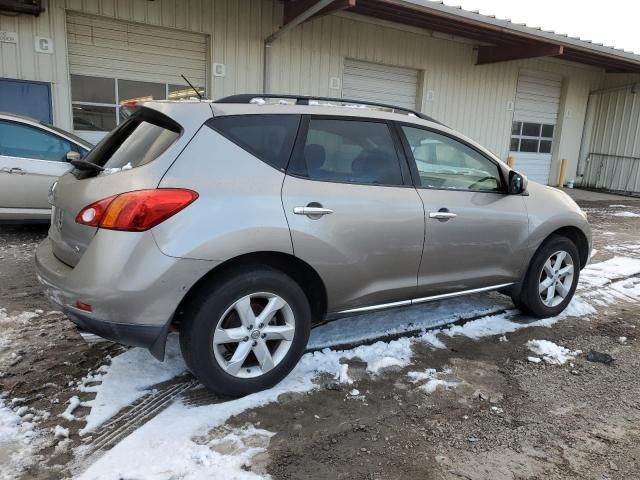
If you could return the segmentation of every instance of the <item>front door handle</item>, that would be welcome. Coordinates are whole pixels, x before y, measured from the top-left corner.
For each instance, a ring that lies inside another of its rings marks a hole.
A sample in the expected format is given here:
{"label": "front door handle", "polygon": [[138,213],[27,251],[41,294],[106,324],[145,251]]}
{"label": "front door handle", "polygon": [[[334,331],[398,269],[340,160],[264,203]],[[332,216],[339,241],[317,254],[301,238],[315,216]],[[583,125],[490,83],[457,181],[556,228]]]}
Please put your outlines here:
{"label": "front door handle", "polygon": [[456,213],[439,211],[440,212],[430,212],[429,214],[429,218],[433,218],[442,220],[446,220],[457,217]]}
{"label": "front door handle", "polygon": [[293,209],[294,214],[302,215],[315,216],[320,216],[335,213],[331,209],[320,207],[310,206],[302,207],[300,206]]}

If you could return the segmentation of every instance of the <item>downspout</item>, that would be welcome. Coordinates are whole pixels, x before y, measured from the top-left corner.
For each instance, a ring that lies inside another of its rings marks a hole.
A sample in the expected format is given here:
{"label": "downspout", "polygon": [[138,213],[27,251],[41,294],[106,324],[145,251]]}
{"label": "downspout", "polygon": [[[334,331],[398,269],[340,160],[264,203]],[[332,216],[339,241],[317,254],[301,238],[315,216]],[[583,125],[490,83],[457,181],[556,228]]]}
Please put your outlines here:
{"label": "downspout", "polygon": [[304,11],[266,38],[263,45],[263,75],[262,86],[263,93],[270,93],[269,77],[270,73],[270,57],[269,52],[274,41],[278,39],[280,36],[296,27],[312,17],[331,4],[335,0],[320,0]]}
{"label": "downspout", "polygon": [[271,45],[266,41],[269,39],[265,39],[263,43],[263,66],[262,93],[270,93],[270,87],[268,83],[270,74],[269,68],[270,64],[269,54],[271,50]]}

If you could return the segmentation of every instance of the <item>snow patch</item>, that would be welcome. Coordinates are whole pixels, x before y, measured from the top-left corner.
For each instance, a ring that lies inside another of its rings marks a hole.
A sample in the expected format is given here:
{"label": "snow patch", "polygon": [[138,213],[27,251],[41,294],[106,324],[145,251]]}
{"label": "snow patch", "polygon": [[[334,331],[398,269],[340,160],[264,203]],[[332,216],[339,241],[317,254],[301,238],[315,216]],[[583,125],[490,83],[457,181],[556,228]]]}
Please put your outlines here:
{"label": "snow patch", "polygon": [[81,402],[77,396],[74,396],[69,399],[69,404],[63,413],[59,415],[61,417],[69,421],[77,420],[73,413],[81,404]]}
{"label": "snow patch", "polygon": [[428,394],[432,394],[440,387],[446,390],[454,388],[460,384],[460,382],[446,380],[439,377],[450,375],[452,370],[446,369],[441,372],[438,372],[434,369],[429,368],[422,372],[408,372],[407,375],[412,383],[426,382],[417,387],[424,391]]}
{"label": "snow patch", "polygon": [[580,350],[572,351],[547,340],[531,340],[527,342],[527,346],[531,351],[540,356],[547,363],[557,365],[562,365],[568,361],[573,359],[582,352]]}
{"label": "snow patch", "polygon": [[386,356],[368,363],[367,367],[367,371],[375,375],[379,373],[382,370],[387,369],[392,367],[396,367],[401,368],[407,365],[410,362],[394,357]]}
{"label": "snow patch", "polygon": [[53,432],[54,438],[59,439],[65,439],[69,437],[69,429],[63,427],[57,424],[53,430]]}
{"label": "snow patch", "polygon": [[583,269],[580,275],[581,284],[584,284],[589,287],[600,287],[605,285],[610,282],[634,275],[640,273],[640,259],[621,256],[616,256],[605,261],[588,265]]}
{"label": "snow patch", "polygon": [[33,452],[32,441],[35,435],[33,423],[24,421],[0,399],[0,478],[6,479],[15,478],[17,472],[21,471],[23,467],[30,463]]}
{"label": "snow patch", "polygon": [[354,382],[353,381],[348,374],[348,368],[349,368],[348,364],[341,364],[339,368],[338,372],[336,372],[335,378],[339,383],[344,384],[351,384]]}
{"label": "snow patch", "polygon": [[[345,351],[334,351],[327,349],[304,355],[292,372],[282,381],[271,389],[222,403],[197,407],[192,407],[176,402],[126,438],[92,465],[79,478],[85,480],[131,478],[141,479],[178,478],[185,480],[193,480],[203,478],[220,478],[249,479],[257,478],[255,474],[243,471],[236,461],[239,457],[217,457],[206,445],[201,445],[197,439],[213,428],[224,424],[230,417],[252,408],[256,408],[276,401],[284,393],[304,393],[319,387],[314,378],[320,373],[336,374],[343,358],[349,359],[358,358],[370,366],[383,357],[395,359],[398,365],[408,365],[412,357],[411,340],[406,337],[386,343],[379,342]],[[149,356],[140,360],[140,364],[135,366],[136,372],[148,370],[156,360]],[[115,358],[105,378],[109,375],[115,375],[113,368],[119,358],[130,351]],[[123,369],[119,375],[125,379],[134,377],[132,373]],[[121,402],[114,396],[113,401]]]}
{"label": "snow patch", "polygon": [[[165,362],[158,362],[147,350],[140,348],[133,348],[113,358],[110,365],[101,367],[97,372],[85,378],[78,389],[83,392],[96,392],[96,398],[85,403],[92,409],[86,418],[87,424],[79,433],[83,435],[94,430],[122,409],[147,393],[152,386],[180,375],[187,370],[179,350],[176,336],[170,336],[167,343]],[[102,382],[98,385],[87,386],[94,382]]]}
{"label": "snow patch", "polygon": [[640,214],[638,214],[628,211],[625,211],[621,212],[616,212],[612,213],[612,216],[620,217],[635,218],[640,218]]}

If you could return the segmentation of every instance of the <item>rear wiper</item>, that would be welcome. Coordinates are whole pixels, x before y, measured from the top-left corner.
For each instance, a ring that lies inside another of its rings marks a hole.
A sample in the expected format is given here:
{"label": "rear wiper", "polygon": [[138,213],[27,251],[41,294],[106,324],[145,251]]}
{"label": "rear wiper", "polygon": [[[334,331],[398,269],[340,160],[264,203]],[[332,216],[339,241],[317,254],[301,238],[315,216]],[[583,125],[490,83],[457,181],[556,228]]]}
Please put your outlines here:
{"label": "rear wiper", "polygon": [[77,160],[70,160],[69,163],[75,167],[81,170],[89,170],[104,171],[104,168],[96,164],[87,161],[85,160],[79,159]]}

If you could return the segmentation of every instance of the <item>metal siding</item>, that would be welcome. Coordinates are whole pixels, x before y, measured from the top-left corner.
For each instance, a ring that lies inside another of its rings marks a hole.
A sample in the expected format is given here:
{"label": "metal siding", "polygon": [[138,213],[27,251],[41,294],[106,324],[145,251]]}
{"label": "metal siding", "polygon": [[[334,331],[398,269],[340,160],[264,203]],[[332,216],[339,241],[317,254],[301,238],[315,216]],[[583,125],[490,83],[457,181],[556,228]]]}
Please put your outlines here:
{"label": "metal siding", "polygon": [[[562,129],[563,135],[557,139],[557,151],[552,163],[552,178],[557,170],[557,158],[567,157],[570,176],[576,169],[582,126],[589,90],[598,86],[602,76],[600,69],[554,60],[541,60],[535,59],[476,66],[473,45],[437,38],[427,32],[405,30],[393,25],[378,25],[363,17],[343,14],[315,19],[283,35],[271,48],[272,67],[270,71],[269,83],[271,92],[286,92],[340,97],[340,90],[330,89],[330,77],[343,78],[345,59],[376,63],[424,71],[422,90],[416,97],[421,99],[419,109],[480,142],[505,160],[509,153],[509,142],[513,110],[507,107],[514,104],[519,70],[525,69],[563,77],[566,93],[566,107],[570,118],[565,119]],[[315,58],[320,58],[327,68],[316,69]],[[434,93],[433,100],[426,94],[430,91]]]}
{"label": "metal siding", "polygon": [[[309,21],[278,39],[271,48],[270,89],[276,92],[339,96],[341,91],[329,89],[329,78],[342,78],[346,58],[425,71],[420,83],[422,90],[416,97],[421,100],[420,109],[482,143],[503,159],[507,157],[513,111],[507,107],[514,102],[519,69],[524,69],[554,73],[563,77],[564,89],[561,110],[561,135],[554,148],[552,178],[557,170],[557,158],[567,158],[569,176],[575,169],[589,91],[598,88],[604,76],[601,70],[557,60],[535,59],[476,66],[473,45],[451,41],[447,36],[352,15],[341,14],[327,16]],[[65,128],[71,128],[71,112],[66,51],[66,10],[157,26],[176,28],[209,35],[208,53],[210,61],[227,65],[226,77],[208,77],[209,95],[215,98],[235,93],[262,90],[263,39],[276,30],[282,19],[282,3],[275,0],[155,0],[48,0],[48,11],[36,18],[27,16],[13,17],[0,16],[0,29],[20,32],[20,45],[0,44],[0,76],[52,82],[55,124]],[[55,55],[34,54],[33,39],[37,34],[54,38]],[[435,94],[432,100],[426,97],[429,91]]]}
{"label": "metal siding", "polygon": [[[616,88],[621,78],[615,78],[608,83],[616,89],[594,93],[591,101],[595,103],[595,113],[593,117],[593,124],[589,126],[590,140],[583,161],[584,175],[582,184],[590,187],[603,188],[608,190],[640,193],[640,95],[633,92],[631,87]],[[628,76],[623,80],[633,82],[639,78]]]}
{"label": "metal siding", "polygon": [[416,99],[418,79],[418,70],[410,69],[345,59],[342,89],[342,96],[345,98],[385,103],[412,109],[416,109]]}

